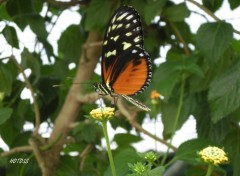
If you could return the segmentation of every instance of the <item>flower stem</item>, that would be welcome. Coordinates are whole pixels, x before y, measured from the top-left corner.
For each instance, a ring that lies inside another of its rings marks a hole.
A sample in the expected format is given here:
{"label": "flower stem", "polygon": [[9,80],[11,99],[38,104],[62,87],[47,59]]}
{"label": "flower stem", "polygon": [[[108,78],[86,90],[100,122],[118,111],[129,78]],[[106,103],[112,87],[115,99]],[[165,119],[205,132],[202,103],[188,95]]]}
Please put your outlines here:
{"label": "flower stem", "polygon": [[[181,87],[179,101],[176,115],[173,127],[173,134],[171,136],[170,140],[170,144],[172,144],[173,139],[177,126],[181,112],[183,103],[184,95],[184,90],[185,84],[184,75],[182,75],[182,78]],[[161,166],[163,166],[166,160],[169,153],[170,147],[168,146],[166,153],[165,153],[161,162]]]}
{"label": "flower stem", "polygon": [[213,166],[214,165],[210,164],[209,163],[207,172],[206,176],[211,176],[212,170],[213,170]]}
{"label": "flower stem", "polygon": [[115,176],[116,176],[115,166],[113,160],[112,152],[111,151],[109,139],[107,131],[107,121],[102,121],[102,125],[105,138],[107,146],[107,150],[109,159],[110,165],[112,171],[112,175]]}

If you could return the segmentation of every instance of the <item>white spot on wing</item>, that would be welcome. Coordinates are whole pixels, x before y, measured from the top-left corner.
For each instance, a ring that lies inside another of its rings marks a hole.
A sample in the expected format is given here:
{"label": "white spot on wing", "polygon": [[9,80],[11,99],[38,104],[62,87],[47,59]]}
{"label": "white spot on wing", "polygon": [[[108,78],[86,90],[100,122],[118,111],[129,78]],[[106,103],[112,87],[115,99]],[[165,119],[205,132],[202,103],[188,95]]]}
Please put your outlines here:
{"label": "white spot on wing", "polygon": [[134,16],[132,15],[131,15],[126,18],[128,20],[129,20]]}
{"label": "white spot on wing", "polygon": [[126,36],[131,36],[132,34],[133,33],[130,32],[126,33]]}
{"label": "white spot on wing", "polygon": [[137,53],[137,50],[135,48],[133,51],[132,49],[132,53]]}
{"label": "white spot on wing", "polygon": [[123,50],[125,50],[130,47],[131,47],[131,43],[124,42],[121,44],[125,45],[123,46]]}
{"label": "white spot on wing", "polygon": [[139,56],[142,57],[145,55],[142,53],[140,53]]}
{"label": "white spot on wing", "polygon": [[130,27],[130,24],[127,24],[125,28],[126,28],[126,29]]}
{"label": "white spot on wing", "polygon": [[115,40],[116,42],[119,37],[119,35],[118,35],[113,38],[114,42]]}
{"label": "white spot on wing", "polygon": [[134,42],[139,42],[140,39],[138,35],[134,40]]}
{"label": "white spot on wing", "polygon": [[126,12],[124,13],[117,18],[117,21],[119,21],[123,19],[128,13],[129,12]]}
{"label": "white spot on wing", "polygon": [[114,24],[113,24],[112,26],[112,30],[113,30],[118,26]]}
{"label": "white spot on wing", "polygon": [[121,22],[117,27],[117,29],[122,27],[123,25]]}
{"label": "white spot on wing", "polygon": [[114,51],[110,51],[106,53],[106,57],[108,57],[112,55],[116,55],[116,50],[112,50]]}

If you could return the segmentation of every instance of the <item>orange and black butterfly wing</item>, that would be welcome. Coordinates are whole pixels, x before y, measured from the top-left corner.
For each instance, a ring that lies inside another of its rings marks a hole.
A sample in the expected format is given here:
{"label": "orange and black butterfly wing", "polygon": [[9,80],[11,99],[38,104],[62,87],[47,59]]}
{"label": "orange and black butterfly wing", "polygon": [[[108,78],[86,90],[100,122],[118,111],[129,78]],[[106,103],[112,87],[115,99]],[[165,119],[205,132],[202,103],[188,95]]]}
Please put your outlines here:
{"label": "orange and black butterfly wing", "polygon": [[140,17],[137,11],[131,7],[123,6],[116,11],[111,18],[106,31],[103,44],[102,65],[102,83],[113,89],[114,93],[121,94],[129,95],[133,95],[141,92],[149,84],[151,76],[151,61],[148,55],[143,48],[143,35],[142,26],[141,22]]}
{"label": "orange and black butterfly wing", "polygon": [[140,17],[136,10],[130,7],[125,6],[118,9],[112,17],[110,21],[104,38],[102,60],[102,88],[106,90],[105,92],[120,94],[121,96],[135,105],[147,111],[151,110],[144,105],[128,96],[129,95],[135,95],[142,92],[149,84],[151,80],[151,60],[147,52],[143,48],[143,34],[141,22]]}
{"label": "orange and black butterfly wing", "polygon": [[132,8],[127,6],[122,6],[124,7],[121,7],[114,13],[109,22],[108,27],[106,30],[104,38],[102,56],[102,83],[105,84],[108,78],[111,71],[113,65],[116,61],[117,58],[128,49],[132,47],[137,46],[142,48],[143,46],[143,34],[141,22],[140,17],[136,10]]}
{"label": "orange and black butterfly wing", "polygon": [[130,48],[115,59],[115,63],[112,66],[111,72],[108,76],[107,82],[112,89],[113,92],[117,94],[131,95],[135,95],[142,92],[149,84],[151,80],[151,61],[149,56],[147,52],[144,51],[144,49],[137,47],[132,47]]}

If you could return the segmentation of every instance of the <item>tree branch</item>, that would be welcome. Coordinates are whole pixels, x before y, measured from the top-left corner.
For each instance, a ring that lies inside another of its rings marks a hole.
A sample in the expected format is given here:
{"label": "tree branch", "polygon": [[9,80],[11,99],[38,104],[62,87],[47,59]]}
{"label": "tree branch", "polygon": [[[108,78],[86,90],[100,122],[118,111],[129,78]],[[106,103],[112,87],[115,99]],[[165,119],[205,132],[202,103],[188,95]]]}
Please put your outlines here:
{"label": "tree branch", "polygon": [[[77,95],[81,93],[82,89],[82,84],[73,84],[70,89],[63,105],[63,106],[54,123],[54,128],[48,141],[48,143],[53,143],[56,141],[55,145],[45,152],[45,160],[47,169],[51,171],[50,175],[54,175],[55,170],[58,164],[60,151],[62,150],[63,145],[66,141],[67,135],[71,125],[76,119],[81,105],[77,97]],[[85,82],[91,78],[94,72],[94,70],[99,59],[99,56],[101,51],[101,47],[96,47],[84,48],[85,52],[82,52],[79,63],[76,76],[73,82]],[[93,31],[89,33],[87,40],[85,44],[97,42],[102,40],[98,32],[93,32]],[[59,134],[61,134],[60,140],[56,140],[59,138]]]}
{"label": "tree branch", "polygon": [[23,77],[27,87],[30,91],[31,95],[33,99],[34,110],[35,114],[35,130],[33,131],[33,135],[37,136],[38,135],[38,131],[40,126],[40,113],[36,98],[35,94],[34,96],[34,91],[32,86],[25,73],[21,65],[19,64],[14,56],[9,57],[12,59],[18,68],[20,72],[21,74],[22,72]]}
{"label": "tree branch", "polygon": [[33,150],[31,146],[23,146],[19,147],[16,147],[11,149],[11,150],[1,153],[1,157],[5,157],[16,153],[27,152],[32,152]]}

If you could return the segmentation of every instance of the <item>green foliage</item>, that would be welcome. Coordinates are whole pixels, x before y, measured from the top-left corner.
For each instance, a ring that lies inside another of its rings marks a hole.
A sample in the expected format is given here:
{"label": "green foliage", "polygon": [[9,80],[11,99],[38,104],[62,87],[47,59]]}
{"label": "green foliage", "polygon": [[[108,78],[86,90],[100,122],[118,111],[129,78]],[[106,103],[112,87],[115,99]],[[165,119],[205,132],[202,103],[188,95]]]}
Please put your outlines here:
{"label": "green foliage", "polygon": [[[78,62],[76,61],[80,58],[81,50],[82,49],[80,49],[83,44],[84,40],[84,36],[83,29],[80,28],[79,25],[71,25],[62,33],[61,37],[58,42],[58,50],[63,53],[61,53],[59,54],[63,54],[64,59],[69,63],[72,62]],[[77,46],[75,47],[69,47],[71,46]]]}
{"label": "green foliage", "polygon": [[10,118],[13,111],[11,108],[0,108],[0,118],[1,116],[0,121],[0,125],[4,123],[4,122]]}
{"label": "green foliage", "polygon": [[185,3],[180,3],[182,4],[173,5],[169,7],[164,10],[162,16],[163,14],[163,17],[167,20],[165,21],[176,22],[183,21],[185,18],[189,16],[189,11]]}
{"label": "green foliage", "polygon": [[196,44],[199,49],[201,53],[209,64],[217,64],[224,52],[230,45],[232,40],[233,34],[233,29],[231,25],[227,23],[221,22],[215,22],[213,23],[208,23],[201,25],[201,26],[198,30],[196,37]]}
{"label": "green foliage", "polygon": [[101,0],[103,1],[96,0],[92,0],[88,9],[87,10],[86,18],[85,27],[86,30],[99,29],[103,28],[107,23],[110,16],[110,2],[107,0]]}
{"label": "green foliage", "polygon": [[[233,176],[240,176],[240,132],[239,128],[240,114],[240,46],[238,29],[233,26],[228,19],[211,22],[205,21],[194,34],[191,29],[192,24],[187,18],[193,13],[197,14],[185,3],[177,4],[173,1],[161,0],[150,0],[142,1],[130,0],[116,1],[104,0],[78,1],[74,8],[70,8],[75,1],[69,3],[57,1],[25,0],[8,0],[0,2],[1,38],[6,48],[0,49],[0,135],[3,141],[11,148],[29,145],[29,140],[32,136],[32,131],[25,128],[27,123],[36,124],[36,109],[32,100],[22,98],[23,91],[29,90],[29,83],[34,92],[40,113],[40,122],[48,125],[47,131],[55,128],[54,123],[58,121],[59,114],[65,117],[64,124],[69,131],[54,175],[63,176],[61,175],[107,176],[111,174],[106,150],[101,146],[101,140],[103,136],[102,129],[100,125],[84,117],[94,108],[98,107],[95,103],[75,102],[80,109],[74,113],[78,114],[77,123],[65,124],[65,120],[71,118],[62,108],[67,100],[76,98],[80,94],[87,95],[94,90],[91,85],[95,81],[99,82],[100,76],[95,73],[89,73],[92,77],[89,83],[72,82],[78,73],[77,78],[85,76],[77,67],[84,62],[78,59],[85,55],[85,61],[92,64],[94,62],[88,52],[97,48],[99,44],[94,41],[88,46],[84,45],[89,34],[93,31],[102,35],[106,28],[110,17],[120,5],[130,5],[137,9],[141,17],[144,34],[144,47],[149,53],[152,60],[153,79],[148,89],[138,98],[152,109],[153,113],[146,116],[146,112],[130,111],[137,116],[136,120],[123,118],[121,113],[116,112],[117,117],[111,120],[111,124],[114,129],[122,126],[127,132],[114,135],[113,141],[117,144],[113,152],[114,160],[118,176],[133,175],[134,164],[144,166],[150,176],[158,176],[164,173],[174,161],[182,160],[188,165],[184,175],[205,175],[204,166],[198,161],[196,152],[209,145],[215,145],[223,148],[228,155],[230,161],[228,165],[219,167],[216,172],[222,174],[224,170],[230,170]],[[130,133],[134,122],[138,123],[135,127],[142,124],[145,118],[150,116],[151,120],[160,115],[163,123],[163,137],[170,142],[173,136],[184,124],[191,115],[196,121],[196,129],[198,137],[183,143],[178,147],[173,158],[167,155],[166,165],[161,165],[164,154],[158,154],[158,159],[152,163],[137,154],[131,144],[143,141],[141,128],[136,129],[139,134],[135,135]],[[42,175],[38,162],[33,153],[28,151],[28,153],[22,152],[0,158],[0,166],[4,168],[8,175]],[[62,31],[55,41],[50,41],[50,36],[54,31],[62,14],[70,10],[80,15],[82,20],[59,29]],[[214,13],[222,7],[223,0],[202,0],[203,6],[208,9],[208,13],[203,12],[205,8],[199,9],[200,13],[208,17],[209,13]],[[25,165],[9,164],[9,160],[15,157],[29,158],[29,163]],[[22,41],[24,32],[31,30],[34,40],[27,44]],[[161,95],[161,99],[157,99],[155,105],[149,95],[152,90],[157,90]],[[237,9],[240,5],[240,0],[228,0],[231,9]],[[22,75],[24,70],[30,83],[25,82]],[[67,96],[70,87],[75,93]],[[39,144],[48,140],[40,137]],[[70,64],[77,66],[75,68],[69,69]],[[74,83],[81,88],[75,90]],[[159,58],[163,59],[163,62],[159,63]],[[107,105],[112,103],[104,100]],[[59,87],[52,87],[55,85],[62,85]],[[61,134],[66,131],[57,131]]]}

